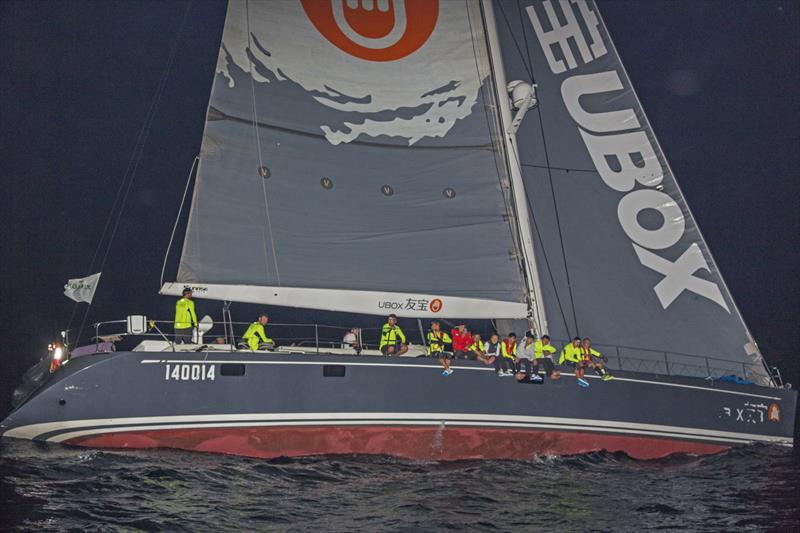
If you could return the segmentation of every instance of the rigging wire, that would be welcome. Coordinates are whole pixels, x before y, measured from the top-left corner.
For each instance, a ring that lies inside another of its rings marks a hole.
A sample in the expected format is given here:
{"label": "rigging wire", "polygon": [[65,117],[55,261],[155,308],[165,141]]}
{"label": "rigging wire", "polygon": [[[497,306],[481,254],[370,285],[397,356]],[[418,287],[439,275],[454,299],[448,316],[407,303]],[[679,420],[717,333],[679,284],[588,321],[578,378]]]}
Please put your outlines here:
{"label": "rigging wire", "polygon": [[[503,176],[509,176],[510,183],[510,171],[507,160],[502,165],[498,163],[498,154],[504,153],[502,143],[495,140],[503,135],[502,126],[498,122],[492,123],[490,112],[485,112],[488,132],[493,145],[494,161],[498,184],[501,191],[509,220],[507,226],[512,242],[516,246],[514,251],[517,262],[517,266],[527,287],[527,281],[525,257],[522,251],[521,237],[513,221],[517,216],[516,210],[510,197],[505,191],[503,180]],[[476,71],[478,78],[481,96],[484,102],[488,102],[495,97],[495,91],[485,90],[485,85],[482,81],[481,72],[474,38],[471,38]],[[470,35],[474,36],[475,32],[470,14],[469,3],[465,0],[465,9],[470,30]],[[495,99],[492,104],[484,104],[490,108],[499,109],[499,102]],[[490,76],[491,74],[491,58],[488,53],[488,42],[487,47],[487,59],[490,64]],[[528,304],[532,309],[535,303],[529,300]],[[492,135],[493,130],[498,133]]]}
{"label": "rigging wire", "polygon": [[[533,80],[532,68],[525,62],[525,58],[522,53],[521,48],[518,42],[512,29],[509,21],[505,13],[502,2],[497,2],[496,5],[497,5],[505,23],[519,55],[522,60],[523,65],[528,73],[529,79]],[[522,25],[524,33],[524,22]]]}
{"label": "rigging wire", "polygon": [[[521,3],[518,0],[517,4],[525,46],[526,54],[523,55],[522,50],[503,7],[503,2],[497,3],[500,12],[522,63],[532,83],[535,83],[533,72],[533,66],[528,45],[527,37]],[[537,242],[542,243],[541,250],[541,255],[544,260],[546,268],[552,284],[557,305],[568,336],[571,336],[570,329],[555,280],[547,253],[545,249],[535,214],[529,196],[525,193],[525,198],[529,213],[530,213],[533,227],[536,233]],[[527,165],[522,163],[516,145],[512,144],[517,159],[522,167],[535,165]],[[574,313],[574,303],[570,290],[570,297]],[[550,171],[549,161],[546,167]],[[562,253],[563,251],[563,239],[562,241]],[[541,116],[539,116],[540,123],[541,125]],[[545,154],[547,154],[545,144]],[[537,113],[539,109],[537,105]]]}
{"label": "rigging wire", "polygon": [[[568,337],[571,337],[570,329],[557,288],[550,264],[539,229],[531,202],[529,196],[525,193],[525,198],[529,213],[531,214],[532,224],[535,231],[536,232],[537,242],[541,243],[540,247],[542,251],[542,256],[553,287],[555,297]],[[512,145],[515,151],[515,154],[519,161],[519,155],[516,146]]]}
{"label": "rigging wire", "polygon": [[[536,108],[542,139],[543,148],[555,215],[566,279],[576,333],[579,333],[579,329],[573,292],[568,268],[559,212],[555,194],[554,184],[547,146],[541,112],[541,100]],[[510,23],[500,2],[500,10],[520,58],[533,84],[535,85],[535,77],[533,71],[533,65],[530,55],[524,21],[522,24],[523,38],[525,42],[526,55],[524,55],[511,27]],[[561,303],[546,253],[543,248],[543,255],[545,259],[560,309]],[[525,20],[522,16],[522,7],[518,0],[518,10],[520,14],[520,20]],[[533,211],[526,194],[529,210],[533,219]],[[569,329],[562,309],[562,317],[565,321],[565,325],[568,333]],[[534,218],[534,226],[538,235],[539,231]],[[522,164],[520,166],[530,166]]]}
{"label": "rigging wire", "polygon": [[580,336],[580,330],[575,307],[574,297],[566,255],[562,228],[561,226],[560,217],[555,190],[552,170],[550,166],[549,153],[547,147],[547,141],[545,135],[544,127],[540,109],[541,101],[539,106],[538,104],[536,108],[542,138],[542,142],[551,194],[559,240],[564,269],[572,311],[576,334]]}
{"label": "rigging wire", "polygon": [[[135,180],[138,167],[144,153],[144,149],[150,134],[156,113],[172,68],[193,1],[189,0],[184,10],[181,21],[169,54],[166,65],[157,85],[142,126],[139,131],[130,157],[102,232],[101,237],[95,250],[88,270],[90,274],[95,268],[95,264],[109,228],[111,229],[102,258],[98,267],[101,272],[104,268],[126,206],[127,200]],[[92,303],[87,303],[74,344],[78,344],[91,308]],[[79,302],[75,302],[67,330],[69,330],[75,317]]]}
{"label": "rigging wire", "polygon": [[183,209],[193,173],[199,162],[199,155],[194,158],[194,159],[188,175],[186,183],[181,200],[178,213],[175,220],[162,266],[160,278],[160,288],[164,283],[164,276],[167,262],[174,239]]}
{"label": "rigging wire", "polygon": [[[247,52],[251,87],[253,114],[253,125],[255,134],[259,164],[259,171],[264,168],[258,123],[257,107],[255,90],[254,69],[252,58],[252,34],[250,28],[249,0],[246,0],[246,22],[248,38],[248,48]],[[274,239],[272,230],[268,198],[266,188],[266,177],[262,177],[261,182],[265,208],[265,212],[267,225],[272,252],[273,263],[275,268],[277,284],[281,285]],[[267,274],[269,277],[269,262],[266,247],[266,242],[263,242],[264,246],[264,255]]]}
{"label": "rigging wire", "polygon": [[[528,39],[526,30],[525,17],[523,14],[522,5],[519,0],[517,2],[518,7],[519,19],[520,20],[523,34],[523,41],[525,44],[525,48],[528,62],[527,65],[528,65],[527,70],[530,75],[530,78],[533,84],[533,66],[532,59],[530,53],[530,48],[528,45]],[[524,62],[524,56],[523,59],[523,64]]]}

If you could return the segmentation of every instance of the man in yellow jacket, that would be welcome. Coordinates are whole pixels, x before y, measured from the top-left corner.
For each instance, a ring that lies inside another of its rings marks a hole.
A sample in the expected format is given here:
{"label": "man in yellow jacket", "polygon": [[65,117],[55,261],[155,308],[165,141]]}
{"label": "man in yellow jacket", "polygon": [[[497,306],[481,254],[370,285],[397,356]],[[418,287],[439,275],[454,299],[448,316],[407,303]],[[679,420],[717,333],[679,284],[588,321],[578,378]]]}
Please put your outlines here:
{"label": "man in yellow jacket", "polygon": [[554,366],[552,355],[557,352],[556,348],[550,343],[550,337],[547,335],[543,335],[540,340],[535,341],[534,346],[534,352],[535,356],[534,365],[534,373],[538,373],[539,365],[544,366],[547,376],[554,380],[560,378],[560,373]]}
{"label": "man in yellow jacket", "polygon": [[395,314],[390,314],[387,319],[387,323],[382,326],[379,348],[384,355],[401,355],[407,352],[408,348],[405,335],[401,328],[397,325],[397,318]]}
{"label": "man in yellow jacket", "polygon": [[431,327],[427,334],[428,354],[431,357],[438,357],[439,361],[443,368],[442,375],[449,376],[453,371],[450,367],[451,353],[445,350],[445,344],[452,344],[452,339],[447,333],[441,330],[440,322],[435,320],[431,322]]}
{"label": "man in yellow jacket", "polygon": [[584,379],[584,368],[583,357],[581,347],[581,341],[580,337],[575,337],[571,342],[563,347],[560,355],[559,366],[566,363],[573,367],[578,384],[582,387],[589,387],[588,381]]}
{"label": "man in yellow jacket", "polygon": [[258,320],[250,324],[243,336],[243,341],[251,351],[255,351],[259,349],[273,349],[275,345],[274,341],[270,338],[266,336],[265,327],[269,320],[269,318],[265,313],[258,316]]}
{"label": "man in yellow jacket", "polygon": [[191,288],[187,287],[182,290],[182,298],[176,302],[176,307],[174,323],[174,343],[192,343],[192,334],[198,323],[196,315],[194,303],[192,300],[192,292]]}

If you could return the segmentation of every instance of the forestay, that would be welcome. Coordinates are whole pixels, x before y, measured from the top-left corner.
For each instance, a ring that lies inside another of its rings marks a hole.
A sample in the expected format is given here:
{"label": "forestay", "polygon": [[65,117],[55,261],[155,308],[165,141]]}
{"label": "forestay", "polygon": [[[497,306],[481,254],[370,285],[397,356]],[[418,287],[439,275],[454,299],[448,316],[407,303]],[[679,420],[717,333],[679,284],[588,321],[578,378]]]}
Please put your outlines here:
{"label": "forestay", "polygon": [[[340,311],[385,313],[388,300],[396,313],[412,316],[452,316],[495,317],[524,317],[527,312],[524,284],[508,200],[506,165],[498,139],[485,37],[478,2],[412,0],[368,3],[299,1],[251,2],[233,0],[229,4],[203,140],[201,158],[177,279],[178,284],[210,288],[206,295],[228,300],[248,287],[263,287],[261,303],[276,303],[272,289],[282,289],[279,303],[301,307],[329,307],[330,299],[300,289],[328,289],[342,295]],[[164,292],[175,291],[177,285],[165,285]],[[438,299],[438,310],[429,306]]]}
{"label": "forestay", "polygon": [[[593,1],[580,0],[496,2],[507,79],[532,79],[538,86],[538,108],[528,114],[517,135],[528,195],[532,208],[541,281],[551,335],[561,338],[587,334],[597,343],[661,350],[670,354],[673,362],[683,354],[716,357],[731,361],[731,370],[741,374],[743,363],[753,364],[757,374],[749,378],[768,382],[760,354],[741,317],[678,186]],[[633,357],[664,359],[663,354],[623,348],[623,352]]]}

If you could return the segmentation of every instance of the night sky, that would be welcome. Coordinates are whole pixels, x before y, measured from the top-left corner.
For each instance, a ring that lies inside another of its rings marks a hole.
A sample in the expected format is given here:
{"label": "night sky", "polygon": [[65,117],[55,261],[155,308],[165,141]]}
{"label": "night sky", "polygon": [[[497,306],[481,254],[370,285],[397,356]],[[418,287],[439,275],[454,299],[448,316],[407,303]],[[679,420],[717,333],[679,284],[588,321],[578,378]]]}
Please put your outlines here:
{"label": "night sky", "polygon": [[[0,4],[0,172],[4,188],[0,235],[2,255],[0,374],[0,416],[8,412],[10,395],[22,372],[40,358],[47,344],[68,323],[75,305],[61,294],[67,278],[90,274],[89,266],[176,37],[176,55],[163,92],[89,318],[89,323],[138,313],[169,320],[175,300],[157,295],[161,266],[189,168],[200,147],[204,119],[225,12],[224,1],[37,2],[4,0]],[[598,1],[601,12],[669,161],[720,268],[752,332],[769,362],[781,366],[786,378],[800,386],[800,355],[795,345],[799,320],[800,213],[798,171],[800,163],[800,2],[648,1]],[[334,314],[278,309],[270,311],[273,321],[308,320],[335,321]],[[198,302],[198,312],[220,319],[220,302]],[[234,320],[249,320],[251,309],[234,305]],[[184,31],[177,32],[186,13]]]}

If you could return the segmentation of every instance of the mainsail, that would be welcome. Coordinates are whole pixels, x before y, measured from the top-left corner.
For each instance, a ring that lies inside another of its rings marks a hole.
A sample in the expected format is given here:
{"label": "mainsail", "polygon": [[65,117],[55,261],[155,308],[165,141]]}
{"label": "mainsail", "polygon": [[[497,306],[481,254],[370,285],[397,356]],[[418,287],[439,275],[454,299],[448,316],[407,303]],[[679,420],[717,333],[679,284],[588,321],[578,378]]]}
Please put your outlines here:
{"label": "mainsail", "polygon": [[680,372],[680,365],[697,365],[697,356],[714,358],[709,366],[727,368],[741,375],[745,363],[747,376],[762,382],[769,381],[760,354],[741,317],[678,186],[593,1],[589,0],[495,2],[508,79],[528,80],[537,84],[538,108],[528,113],[518,135],[527,193],[533,215],[543,298],[549,319],[550,334],[561,339],[577,335],[591,336],[595,342],[617,346],[622,355],[653,360],[662,371]]}
{"label": "mainsail", "polygon": [[493,94],[490,65],[479,4],[475,1],[390,0],[374,2],[256,2],[230,1],[208,111],[197,178],[176,284],[166,284],[161,292],[172,293],[186,284],[203,288],[207,297],[381,314],[389,310],[411,316],[525,317],[529,308],[509,192],[509,184]]}

